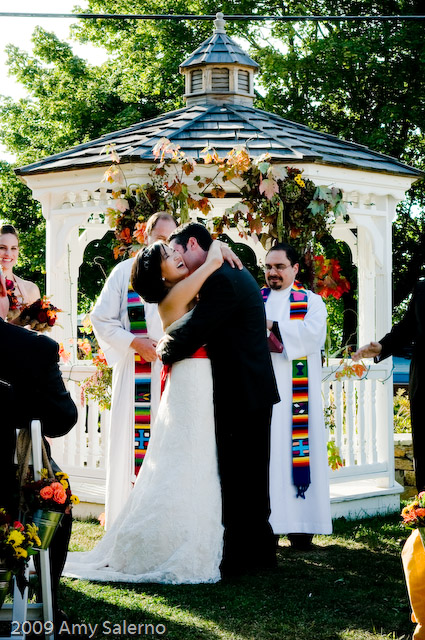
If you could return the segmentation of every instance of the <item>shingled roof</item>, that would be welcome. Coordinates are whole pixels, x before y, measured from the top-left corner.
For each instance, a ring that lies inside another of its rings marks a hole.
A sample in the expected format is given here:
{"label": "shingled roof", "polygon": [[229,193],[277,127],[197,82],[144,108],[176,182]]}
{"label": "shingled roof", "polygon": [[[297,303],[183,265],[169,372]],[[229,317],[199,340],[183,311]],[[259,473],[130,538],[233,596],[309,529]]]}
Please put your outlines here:
{"label": "shingled roof", "polygon": [[[23,176],[87,168],[111,164],[110,160],[102,151],[106,145],[113,145],[122,162],[153,163],[152,147],[164,136],[180,147],[183,152],[199,161],[204,147],[213,147],[222,158],[234,147],[244,143],[252,156],[269,153],[274,161],[286,164],[311,162],[349,168],[407,176],[423,176],[422,172],[406,165],[393,158],[373,151],[365,147],[287,120],[279,116],[253,107],[252,77],[258,66],[225,32],[225,23],[222,13],[216,13],[214,34],[202,43],[180,67],[186,79],[188,107],[160,115],[153,119],[135,124],[127,129],[105,135],[97,139],[17,169],[16,174]],[[242,90],[233,84],[223,89],[221,84],[216,91],[210,77],[216,64],[229,69],[229,76],[241,69],[248,67],[249,82]],[[193,67],[202,68],[203,79],[199,89],[191,90],[190,75]]]}
{"label": "shingled roof", "polygon": [[180,68],[210,64],[238,64],[252,67],[258,69],[259,65],[233,40],[229,37],[223,29],[216,29],[213,35],[202,43],[180,66]]}
{"label": "shingled roof", "polygon": [[349,168],[407,176],[423,176],[422,172],[400,162],[396,159],[373,151],[364,146],[343,140],[329,134],[318,132],[306,126],[292,122],[274,114],[253,107],[231,104],[217,105],[195,105],[160,115],[156,118],[138,123],[124,130],[112,133],[17,169],[16,173],[22,176],[86,168],[110,164],[110,159],[101,151],[107,145],[114,145],[123,162],[153,162],[152,147],[164,136],[181,147],[185,154],[199,160],[204,147],[214,147],[221,157],[237,145],[245,144],[252,157],[268,152],[274,161],[287,164],[312,162]]}

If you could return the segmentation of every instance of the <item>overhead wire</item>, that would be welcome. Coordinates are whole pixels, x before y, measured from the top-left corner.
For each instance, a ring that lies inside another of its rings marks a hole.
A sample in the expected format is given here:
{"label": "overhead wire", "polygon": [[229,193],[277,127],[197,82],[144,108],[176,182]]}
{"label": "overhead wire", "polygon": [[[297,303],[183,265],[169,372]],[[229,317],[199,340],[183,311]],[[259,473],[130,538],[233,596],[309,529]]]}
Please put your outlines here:
{"label": "overhead wire", "polygon": [[[248,15],[238,14],[224,14],[223,19],[227,21],[295,21],[300,22],[302,21],[331,22],[364,21],[420,21],[425,20],[425,15],[388,15],[384,16],[376,15],[327,15],[323,16],[309,15],[286,15],[262,16],[255,14]],[[7,12],[0,12],[0,18],[4,17],[23,18],[51,18],[80,19],[100,19],[109,20],[113,19],[140,20],[213,20],[217,17],[216,14],[203,15],[189,14],[117,14],[59,13]]]}

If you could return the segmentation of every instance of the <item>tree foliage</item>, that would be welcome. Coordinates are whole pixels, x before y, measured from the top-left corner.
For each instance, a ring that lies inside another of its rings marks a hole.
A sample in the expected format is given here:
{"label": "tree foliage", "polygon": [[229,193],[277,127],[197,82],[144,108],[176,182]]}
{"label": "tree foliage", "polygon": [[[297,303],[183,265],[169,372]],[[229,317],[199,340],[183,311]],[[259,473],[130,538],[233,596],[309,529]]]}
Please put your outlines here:
{"label": "tree foliage", "polygon": [[[425,170],[425,42],[422,21],[341,22],[227,22],[228,35],[244,37],[251,56],[260,63],[258,106],[279,114],[286,118],[364,145]],[[30,53],[8,46],[10,72],[26,87],[28,98],[15,101],[4,97],[0,104],[0,140],[23,164],[184,105],[182,77],[178,73],[178,66],[212,31],[210,21],[134,20],[76,20],[72,30],[74,38],[106,49],[110,58],[102,65],[94,66],[74,55],[71,46],[39,27],[33,35],[33,49]],[[421,274],[425,261],[425,243],[424,184],[416,184],[400,207],[394,230],[394,304],[401,302]],[[225,14],[294,15],[307,14],[326,15],[347,14],[382,15],[421,14],[421,0],[348,0],[341,5],[334,0],[289,0],[283,4],[277,0],[226,0],[219,7]],[[37,240],[43,237],[43,221],[38,207],[14,178],[9,166],[1,165],[0,184],[5,197],[1,212],[2,218],[16,222],[19,229],[28,231],[28,245],[25,254],[37,272],[42,258]],[[218,5],[209,0],[85,0],[76,11],[97,13],[214,14]],[[107,240],[95,250],[108,252]]]}

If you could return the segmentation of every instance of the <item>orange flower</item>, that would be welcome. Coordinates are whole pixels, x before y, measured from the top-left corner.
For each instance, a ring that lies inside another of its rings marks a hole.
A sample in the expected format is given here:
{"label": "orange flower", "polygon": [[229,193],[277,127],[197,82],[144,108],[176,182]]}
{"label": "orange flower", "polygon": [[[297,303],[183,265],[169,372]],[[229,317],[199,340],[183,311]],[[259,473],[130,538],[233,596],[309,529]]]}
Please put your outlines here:
{"label": "orange flower", "polygon": [[61,360],[65,363],[67,363],[71,357],[71,353],[70,352],[65,350],[63,343],[60,343],[59,346],[59,356]]}
{"label": "orange flower", "polygon": [[366,371],[367,369],[365,365],[361,364],[352,364],[351,367],[355,373],[357,377],[361,378]]}
{"label": "orange flower", "polygon": [[129,228],[127,227],[125,227],[118,235],[118,239],[119,239],[128,244],[131,244],[131,233]]}
{"label": "orange flower", "polygon": [[58,503],[59,504],[64,504],[66,501],[66,493],[63,487],[61,487],[61,490],[58,489],[54,491],[54,495],[53,497],[54,501]]}
{"label": "orange flower", "polygon": [[40,495],[43,499],[48,500],[52,498],[54,494],[54,491],[51,486],[46,486],[40,490]]}
{"label": "orange flower", "polygon": [[143,245],[145,242],[145,240],[146,222],[137,222],[135,226],[135,229],[133,233],[133,236],[139,244]]}

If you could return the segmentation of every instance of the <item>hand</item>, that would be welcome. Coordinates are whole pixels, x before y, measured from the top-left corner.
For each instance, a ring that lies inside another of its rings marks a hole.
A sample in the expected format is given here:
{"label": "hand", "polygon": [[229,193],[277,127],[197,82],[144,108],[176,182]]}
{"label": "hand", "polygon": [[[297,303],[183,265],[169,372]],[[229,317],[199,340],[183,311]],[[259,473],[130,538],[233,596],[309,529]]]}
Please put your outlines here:
{"label": "hand", "polygon": [[356,362],[363,358],[373,358],[378,357],[382,350],[382,345],[378,342],[372,342],[372,340],[369,344],[365,345],[358,349],[355,353],[351,354],[351,359]]}
{"label": "hand", "polygon": [[153,362],[157,359],[157,355],[156,350],[157,343],[149,338],[139,337],[135,337],[130,345],[146,362]]}
{"label": "hand", "polygon": [[158,342],[157,345],[156,350],[158,358],[162,361],[162,352],[164,348],[167,341],[168,341],[168,337],[167,336],[163,336]]}
{"label": "hand", "polygon": [[220,243],[221,252],[224,260],[228,262],[232,268],[238,267],[239,271],[243,269],[243,265],[241,261],[237,256],[230,248],[229,246],[224,243]]}

